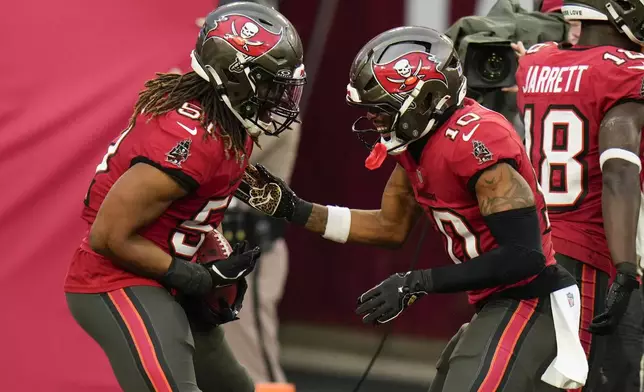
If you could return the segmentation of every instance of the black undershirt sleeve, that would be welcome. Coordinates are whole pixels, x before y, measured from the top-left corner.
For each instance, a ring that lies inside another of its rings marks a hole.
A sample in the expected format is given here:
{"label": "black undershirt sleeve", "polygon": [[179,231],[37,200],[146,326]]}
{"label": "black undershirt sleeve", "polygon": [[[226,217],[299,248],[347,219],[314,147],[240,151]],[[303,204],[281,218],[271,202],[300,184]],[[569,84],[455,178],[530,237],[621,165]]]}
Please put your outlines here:
{"label": "black undershirt sleeve", "polygon": [[535,206],[497,213],[484,217],[486,223],[499,246],[492,250],[463,263],[423,270],[420,285],[426,292],[443,293],[449,293],[483,289],[512,284],[539,273],[544,269],[546,260],[542,248],[542,242],[539,216]]}

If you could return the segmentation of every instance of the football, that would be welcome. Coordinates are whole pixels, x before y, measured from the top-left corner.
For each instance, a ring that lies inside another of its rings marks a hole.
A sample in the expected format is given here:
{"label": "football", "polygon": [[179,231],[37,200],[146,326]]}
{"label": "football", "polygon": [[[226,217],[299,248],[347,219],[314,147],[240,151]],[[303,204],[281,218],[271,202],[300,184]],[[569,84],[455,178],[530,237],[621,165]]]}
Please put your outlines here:
{"label": "football", "polygon": [[[203,242],[196,255],[196,262],[203,263],[215,262],[226,259],[231,255],[233,248],[221,232],[214,230],[207,233]],[[225,300],[227,304],[232,305],[237,295],[237,285],[231,285],[214,289],[209,295],[207,299],[210,306],[213,311],[217,312],[220,308],[221,299]]]}

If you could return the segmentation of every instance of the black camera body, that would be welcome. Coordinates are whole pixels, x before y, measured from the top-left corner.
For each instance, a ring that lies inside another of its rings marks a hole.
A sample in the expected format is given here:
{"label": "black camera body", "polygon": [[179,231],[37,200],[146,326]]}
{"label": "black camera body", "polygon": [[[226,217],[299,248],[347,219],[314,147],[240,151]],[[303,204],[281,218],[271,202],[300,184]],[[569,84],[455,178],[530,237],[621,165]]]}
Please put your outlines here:
{"label": "black camera body", "polygon": [[468,80],[468,87],[475,90],[487,91],[499,89],[516,85],[515,75],[518,65],[517,57],[508,40],[500,40],[489,42],[469,42],[466,49],[466,53],[464,61],[464,73]]}

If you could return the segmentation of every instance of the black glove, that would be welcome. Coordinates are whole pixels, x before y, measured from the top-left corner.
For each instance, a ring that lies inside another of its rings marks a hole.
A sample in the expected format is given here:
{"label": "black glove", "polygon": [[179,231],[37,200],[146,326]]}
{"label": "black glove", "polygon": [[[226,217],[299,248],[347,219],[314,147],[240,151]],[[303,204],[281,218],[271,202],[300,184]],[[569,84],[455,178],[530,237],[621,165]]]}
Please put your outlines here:
{"label": "black glove", "polygon": [[233,251],[227,259],[204,263],[202,264],[209,272],[212,278],[212,287],[222,287],[232,284],[248,275],[255,267],[257,260],[260,256],[261,252],[259,247],[255,247],[251,249],[247,241],[241,241],[233,246]]}
{"label": "black glove", "polygon": [[249,165],[246,170],[240,185],[235,194],[236,197],[251,207],[264,214],[277,218],[282,218],[302,225],[306,224],[312,209],[312,204],[302,200],[295,194],[283,180],[273,175],[261,163],[254,166]]}
{"label": "black glove", "polygon": [[624,262],[617,265],[617,274],[607,294],[605,311],[597,316],[593,318],[590,328],[591,333],[599,335],[606,335],[610,334],[614,331],[625,312],[628,306],[632,291],[639,288],[639,282],[637,278],[636,264]]}
{"label": "black glove", "polygon": [[228,304],[225,299],[220,297],[218,307],[214,307],[210,300],[203,296],[189,296],[178,292],[177,299],[185,311],[188,318],[196,329],[207,331],[214,327],[239,319],[238,314],[242,307],[242,303],[248,286],[245,278],[241,278],[236,281],[237,289],[237,294],[235,299],[232,304]]}
{"label": "black glove", "polygon": [[357,314],[363,316],[363,323],[368,324],[383,324],[392,320],[400,315],[402,311],[412,304],[419,298],[427,294],[422,271],[412,271],[405,273],[398,273],[391,276],[370,290],[360,296],[358,300]]}

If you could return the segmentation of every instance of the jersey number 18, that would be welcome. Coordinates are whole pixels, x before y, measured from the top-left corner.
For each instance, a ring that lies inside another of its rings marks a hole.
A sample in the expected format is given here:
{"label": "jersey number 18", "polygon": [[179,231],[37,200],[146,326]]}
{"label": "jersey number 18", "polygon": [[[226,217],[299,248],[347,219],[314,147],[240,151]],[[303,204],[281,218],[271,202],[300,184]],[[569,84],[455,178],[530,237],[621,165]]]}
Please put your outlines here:
{"label": "jersey number 18", "polygon": [[[535,159],[537,176],[549,210],[554,211],[564,211],[576,208],[583,200],[587,192],[588,174],[587,164],[584,158],[587,154],[589,138],[589,132],[588,120],[574,106],[566,105],[550,105],[546,110],[541,121],[541,141],[534,141],[534,105],[526,105],[524,109],[525,139],[525,146],[530,159]],[[540,151],[532,151],[540,146]]]}

